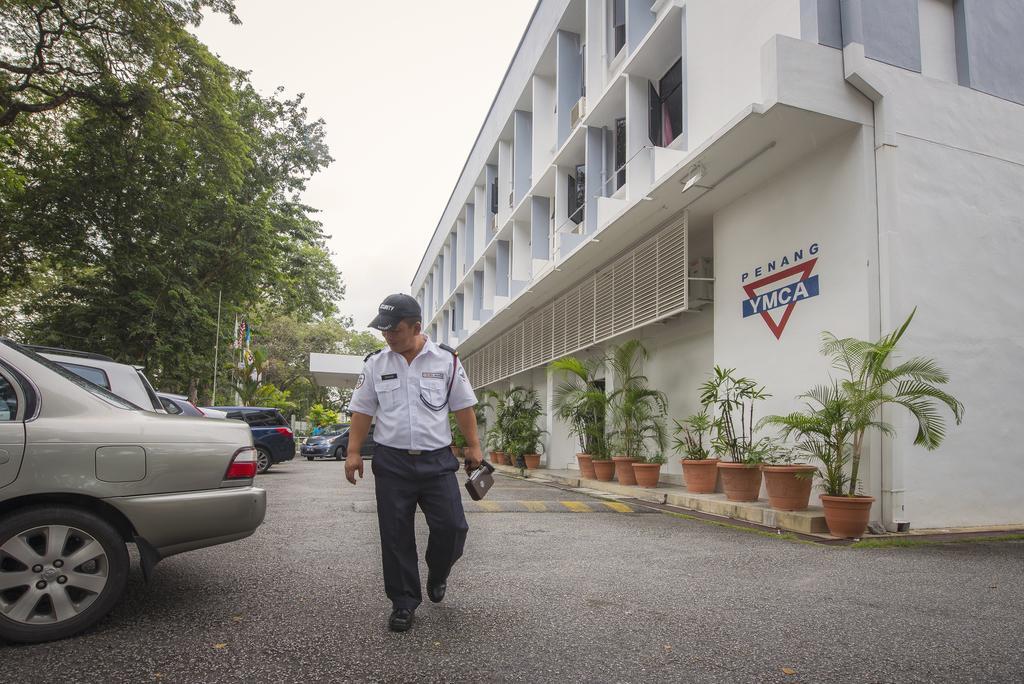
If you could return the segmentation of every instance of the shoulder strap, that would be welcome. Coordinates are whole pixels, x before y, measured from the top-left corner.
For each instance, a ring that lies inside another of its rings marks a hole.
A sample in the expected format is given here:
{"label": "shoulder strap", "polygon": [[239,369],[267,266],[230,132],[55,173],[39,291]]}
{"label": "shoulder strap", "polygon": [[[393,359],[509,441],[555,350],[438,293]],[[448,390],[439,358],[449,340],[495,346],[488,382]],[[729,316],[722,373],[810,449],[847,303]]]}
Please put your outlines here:
{"label": "shoulder strap", "polygon": [[457,358],[458,352],[454,349],[446,344],[442,343],[438,343],[438,347],[450,353]]}
{"label": "shoulder strap", "polygon": [[364,357],[364,362],[368,361],[371,357],[383,351],[383,348],[382,348],[375,351],[371,352]]}

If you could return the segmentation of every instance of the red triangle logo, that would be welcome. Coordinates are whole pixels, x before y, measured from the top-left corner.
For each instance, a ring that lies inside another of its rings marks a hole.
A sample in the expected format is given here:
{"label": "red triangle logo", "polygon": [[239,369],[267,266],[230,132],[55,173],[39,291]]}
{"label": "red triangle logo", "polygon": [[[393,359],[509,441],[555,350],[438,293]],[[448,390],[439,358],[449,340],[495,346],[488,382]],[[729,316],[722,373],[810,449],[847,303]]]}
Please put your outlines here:
{"label": "red triangle logo", "polygon": [[[800,273],[800,281],[809,279],[818,258],[814,258],[805,263],[799,264],[743,286],[745,292],[752,301],[757,295],[757,290]],[[785,307],[781,319],[777,322],[773,319],[769,311],[763,311],[760,315],[777,339],[780,339],[797,301],[792,301]]]}

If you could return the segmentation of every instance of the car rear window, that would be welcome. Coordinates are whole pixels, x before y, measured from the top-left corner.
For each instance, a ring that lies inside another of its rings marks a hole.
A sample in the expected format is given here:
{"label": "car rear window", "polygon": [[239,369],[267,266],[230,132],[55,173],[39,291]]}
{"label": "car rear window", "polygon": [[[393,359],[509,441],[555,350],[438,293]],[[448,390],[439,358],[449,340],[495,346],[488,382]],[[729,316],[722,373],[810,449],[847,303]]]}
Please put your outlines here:
{"label": "car rear window", "polygon": [[168,398],[164,397],[159,397],[159,399],[167,413],[171,415],[177,415],[182,413],[182,409],[172,400]]}
{"label": "car rear window", "polygon": [[57,362],[62,366],[83,378],[105,389],[110,390],[111,386],[107,375],[105,371],[99,368],[65,362]]}
{"label": "car rear window", "polygon": [[6,340],[2,340],[1,342],[80,387],[109,403],[125,410],[142,410],[141,408],[106,389],[94,383],[87,380],[58,363],[46,358],[31,350]]}
{"label": "car rear window", "polygon": [[284,417],[275,409],[270,410],[258,410],[245,412],[245,419],[252,427],[268,427],[287,426],[288,424]]}

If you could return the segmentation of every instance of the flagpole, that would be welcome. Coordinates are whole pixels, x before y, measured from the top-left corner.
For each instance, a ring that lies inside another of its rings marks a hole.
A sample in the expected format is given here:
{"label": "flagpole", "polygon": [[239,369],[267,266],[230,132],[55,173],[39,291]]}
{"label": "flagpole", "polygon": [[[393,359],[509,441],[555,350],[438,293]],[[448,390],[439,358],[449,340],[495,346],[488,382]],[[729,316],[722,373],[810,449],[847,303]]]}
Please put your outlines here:
{"label": "flagpole", "polygon": [[213,386],[211,400],[211,405],[216,405],[216,397],[218,373],[219,343],[219,336],[221,317],[221,306],[222,290],[218,289],[218,302],[217,319],[215,343],[215,354],[214,365]]}

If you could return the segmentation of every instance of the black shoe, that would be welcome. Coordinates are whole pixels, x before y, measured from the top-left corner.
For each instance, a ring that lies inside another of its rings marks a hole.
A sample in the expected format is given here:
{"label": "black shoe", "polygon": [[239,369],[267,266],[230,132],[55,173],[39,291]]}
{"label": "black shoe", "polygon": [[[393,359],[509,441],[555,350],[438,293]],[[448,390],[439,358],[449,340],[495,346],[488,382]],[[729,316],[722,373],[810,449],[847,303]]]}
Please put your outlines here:
{"label": "black shoe", "polygon": [[409,630],[413,624],[414,620],[414,611],[402,608],[393,610],[388,621],[388,626],[391,631],[398,632],[403,632]]}
{"label": "black shoe", "polygon": [[427,587],[427,592],[430,600],[435,603],[439,603],[444,599],[447,587],[446,580],[434,581],[428,574]]}

